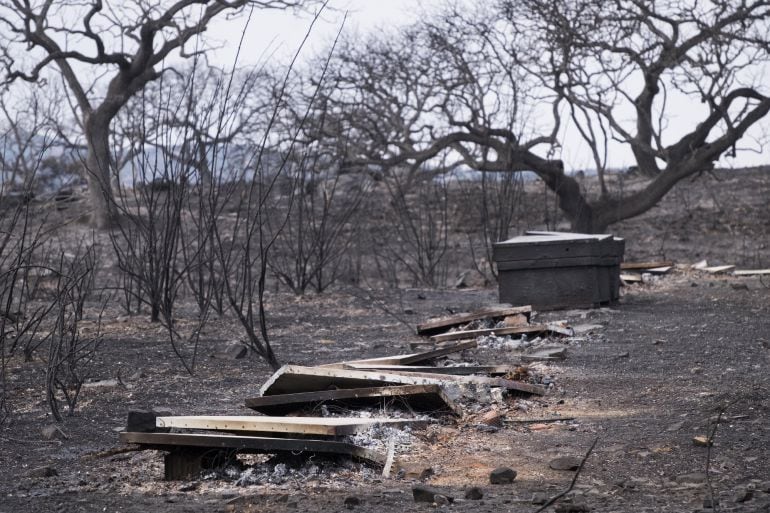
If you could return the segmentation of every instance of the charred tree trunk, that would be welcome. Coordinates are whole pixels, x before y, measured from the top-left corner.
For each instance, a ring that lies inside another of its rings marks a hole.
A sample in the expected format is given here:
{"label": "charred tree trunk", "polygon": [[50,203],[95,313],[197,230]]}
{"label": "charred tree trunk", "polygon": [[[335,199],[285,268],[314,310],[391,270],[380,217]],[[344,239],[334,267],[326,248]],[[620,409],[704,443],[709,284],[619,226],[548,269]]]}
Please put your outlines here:
{"label": "charred tree trunk", "polygon": [[117,210],[111,185],[111,174],[109,140],[109,132],[110,118],[99,113],[95,112],[88,117],[84,124],[84,128],[88,151],[85,163],[85,171],[93,211],[91,219],[92,224],[98,228],[110,228],[117,220]]}

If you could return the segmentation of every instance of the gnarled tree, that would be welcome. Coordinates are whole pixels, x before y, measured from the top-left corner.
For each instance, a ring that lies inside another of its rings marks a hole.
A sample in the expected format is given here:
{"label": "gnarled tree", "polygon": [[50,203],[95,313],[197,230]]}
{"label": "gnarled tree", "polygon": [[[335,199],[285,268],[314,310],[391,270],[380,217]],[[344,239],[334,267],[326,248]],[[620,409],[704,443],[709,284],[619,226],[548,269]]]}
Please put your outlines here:
{"label": "gnarled tree", "polygon": [[[724,156],[732,154],[745,134],[770,111],[770,86],[761,80],[761,73],[770,56],[770,2],[754,0],[668,1],[602,0],[502,0],[474,11],[465,4],[454,5],[399,32],[349,44],[336,63],[338,88],[330,102],[333,113],[361,138],[353,160],[390,167],[452,160],[484,172],[533,170],[558,197],[560,207],[577,231],[603,232],[609,225],[641,213],[654,206],[678,181],[713,167]],[[601,184],[599,194],[589,194],[566,170],[559,153],[576,142],[588,147]],[[630,192],[612,187],[603,172],[613,163],[608,155],[625,151],[649,179],[642,188]],[[685,110],[688,123],[673,123],[674,114]]]}
{"label": "gnarled tree", "polygon": [[309,0],[189,0],[104,2],[100,0],[73,2],[62,0],[0,0],[0,31],[3,35],[0,51],[0,64],[6,76],[0,77],[0,83],[18,80],[37,81],[44,79],[48,68],[55,67],[67,84],[88,150],[85,167],[93,208],[93,222],[98,227],[110,226],[117,214],[111,188],[110,139],[111,123],[130,98],[168,69],[174,59],[186,58],[206,51],[207,46],[200,38],[212,20],[227,13],[236,14],[248,8],[269,9],[282,9],[301,6]]}

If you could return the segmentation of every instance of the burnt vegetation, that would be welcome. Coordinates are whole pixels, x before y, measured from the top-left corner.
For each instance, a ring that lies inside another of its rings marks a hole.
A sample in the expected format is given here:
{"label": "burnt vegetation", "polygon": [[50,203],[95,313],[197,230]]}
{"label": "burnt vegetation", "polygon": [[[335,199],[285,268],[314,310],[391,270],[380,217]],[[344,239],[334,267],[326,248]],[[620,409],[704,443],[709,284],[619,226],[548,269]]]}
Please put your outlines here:
{"label": "burnt vegetation", "polygon": [[[357,41],[343,35],[319,57],[284,65],[260,62],[250,68],[217,68],[207,63],[204,33],[213,19],[230,14],[258,15],[261,9],[317,8],[315,2],[248,1],[123,2],[123,12],[110,11],[99,1],[79,2],[1,0],[0,88],[0,414],[12,413],[9,360],[41,361],[45,370],[40,386],[57,421],[76,410],[79,393],[103,344],[102,323],[106,316],[150,316],[186,371],[194,375],[212,318],[238,325],[241,340],[274,370],[290,357],[276,352],[270,328],[270,293],[288,290],[297,295],[347,289],[357,298],[379,289],[489,285],[496,281],[491,245],[529,227],[597,232],[642,222],[672,189],[688,219],[698,219],[690,182],[745,176],[714,170],[724,156],[737,156],[746,133],[770,111],[770,92],[757,76],[770,54],[770,4],[758,1],[667,2],[525,1],[444,7],[415,24]],[[595,179],[566,172],[560,153],[571,144],[565,137],[577,137],[590,152]],[[745,242],[752,234],[744,233],[735,261],[755,266],[767,264],[764,248]],[[692,102],[692,118],[682,130],[668,128],[672,103]],[[654,254],[670,258],[680,237],[665,225]],[[635,173],[612,170],[611,154],[623,147],[634,157]],[[743,173],[761,184],[767,170]],[[19,48],[30,48],[29,58],[18,58]],[[68,35],[81,46],[68,48]]]}

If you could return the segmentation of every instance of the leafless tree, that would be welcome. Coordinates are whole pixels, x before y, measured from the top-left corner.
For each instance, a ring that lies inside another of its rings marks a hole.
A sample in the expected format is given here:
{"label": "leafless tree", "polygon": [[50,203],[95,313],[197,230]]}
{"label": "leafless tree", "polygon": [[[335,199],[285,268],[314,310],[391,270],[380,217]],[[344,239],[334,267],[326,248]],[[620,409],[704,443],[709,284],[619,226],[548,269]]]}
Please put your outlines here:
{"label": "leafless tree", "polygon": [[[711,168],[720,158],[733,154],[749,129],[770,112],[770,97],[760,75],[770,56],[770,5],[765,1],[665,1],[661,2],[577,0],[556,3],[549,0],[500,1],[469,8],[467,3],[456,3],[404,30],[348,43],[335,63],[338,88],[333,98],[336,113],[361,140],[354,160],[390,168],[450,158],[483,172],[534,171],[558,197],[559,205],[576,230],[594,232],[650,209],[680,180]],[[598,195],[590,195],[565,169],[559,154],[576,137],[589,147],[602,184]],[[626,147],[641,172],[651,178],[642,189],[631,191],[614,191],[605,174],[611,153]],[[689,104],[688,116],[695,120],[682,127],[672,127],[672,111]]]}
{"label": "leafless tree", "polygon": [[88,151],[85,166],[94,214],[93,221],[97,227],[107,227],[118,218],[111,187],[110,133],[112,121],[133,95],[161,76],[168,68],[171,57],[199,55],[207,49],[200,37],[214,18],[240,13],[247,9],[283,9],[301,6],[310,2],[301,0],[184,0],[153,2],[133,0],[117,4],[94,0],[74,3],[62,0],[1,0],[0,5],[0,30],[7,35],[0,46],[0,65],[4,70],[3,82],[43,80],[48,68],[55,67],[67,83]]}

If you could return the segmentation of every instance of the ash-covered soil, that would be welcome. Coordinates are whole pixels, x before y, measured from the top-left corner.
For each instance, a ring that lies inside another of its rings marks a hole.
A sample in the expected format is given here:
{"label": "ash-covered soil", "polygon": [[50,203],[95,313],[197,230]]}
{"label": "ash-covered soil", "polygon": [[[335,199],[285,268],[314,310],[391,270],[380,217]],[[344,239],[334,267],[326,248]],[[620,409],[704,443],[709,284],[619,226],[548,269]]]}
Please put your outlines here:
{"label": "ash-covered soil", "polygon": [[[507,424],[499,430],[480,429],[470,417],[455,423],[447,422],[405,435],[397,455],[414,468],[432,468],[432,474],[421,481],[457,498],[448,509],[480,511],[534,511],[533,494],[554,495],[567,488],[574,472],[550,470],[548,462],[559,455],[582,457],[594,439],[598,440],[575,485],[573,501],[597,511],[695,511],[702,508],[711,488],[723,511],[763,511],[770,506],[770,373],[770,291],[756,278],[713,277],[684,269],[650,283],[627,289],[620,304],[612,308],[553,312],[537,317],[546,320],[566,319],[573,325],[601,325],[566,342],[567,359],[534,365],[533,371],[553,379],[547,396],[508,398],[508,416],[515,419],[566,417],[572,421]],[[415,475],[383,477],[373,468],[345,461],[269,460],[253,457],[241,468],[224,469],[191,482],[162,482],[162,454],[150,451],[109,455],[128,409],[155,407],[179,414],[245,414],[242,399],[254,393],[271,372],[254,358],[229,361],[209,357],[211,347],[205,347],[196,376],[186,375],[165,346],[153,336],[154,327],[139,317],[112,322],[102,358],[121,362],[120,384],[86,388],[76,414],[61,425],[68,439],[42,442],[39,431],[51,422],[45,403],[31,385],[17,382],[16,413],[2,432],[0,511],[292,511],[347,511],[344,500],[355,495],[360,511],[423,511],[433,506],[413,502],[410,487],[421,480]],[[275,344],[279,353],[302,365],[409,351],[408,342],[417,340],[406,325],[362,299],[336,294],[298,299],[284,295],[274,299]],[[391,301],[405,321],[414,322],[450,309],[458,311],[495,302],[495,290],[445,291],[409,290]],[[463,359],[498,364],[514,360],[509,351],[491,348],[466,351]],[[503,465],[519,472],[513,485],[489,485],[489,471]],[[711,449],[693,444],[694,436],[709,435],[720,412],[722,416]],[[485,493],[481,501],[464,500],[465,489],[479,485]],[[57,471],[54,477],[34,477],[34,469],[47,466]],[[96,375],[106,381],[116,374]]]}
{"label": "ash-covered soil", "polygon": [[[179,414],[250,414],[243,404],[272,373],[254,354],[238,361],[214,357],[221,344],[239,337],[237,326],[229,320],[215,320],[206,327],[195,376],[188,375],[174,355],[162,328],[143,316],[126,317],[116,305],[105,313],[105,338],[89,384],[82,392],[76,412],[59,425],[66,439],[45,441],[40,430],[54,424],[42,389],[45,367],[39,360],[24,363],[19,355],[7,363],[11,415],[0,429],[0,512],[151,511],[432,511],[436,507],[412,500],[412,486],[419,483],[441,488],[456,501],[442,510],[537,512],[532,496],[551,497],[567,489],[575,472],[550,470],[549,462],[560,455],[582,458],[593,442],[597,441],[568,499],[595,512],[672,512],[717,511],[707,503],[715,497],[720,511],[770,512],[770,280],[712,275],[691,270],[685,265],[706,258],[710,264],[736,264],[743,267],[770,267],[768,173],[750,172],[734,175],[718,173],[681,186],[650,212],[612,228],[627,240],[627,260],[667,259],[681,264],[673,273],[624,289],[621,303],[610,308],[541,313],[536,320],[565,320],[573,326],[597,325],[573,338],[543,341],[566,346],[567,359],[530,365],[532,378],[551,385],[544,397],[509,396],[502,408],[511,420],[566,418],[559,422],[507,423],[500,429],[479,428],[477,420],[489,407],[471,405],[468,416],[455,422],[445,419],[425,429],[397,435],[397,455],[411,471],[385,479],[376,468],[343,459],[243,457],[241,464],[218,469],[190,482],[163,482],[163,452],[121,452],[117,439],[128,410],[153,408]],[[270,291],[268,305],[270,332],[281,361],[307,365],[412,352],[415,325],[428,317],[477,308],[498,302],[496,289],[414,289],[336,292],[301,297]],[[504,364],[518,360],[512,346],[490,344],[463,354],[461,359],[482,364]],[[535,191],[524,228],[561,228],[556,217],[544,225]],[[511,485],[490,485],[488,473],[503,465],[519,473]],[[391,433],[368,433],[363,440],[383,448]],[[484,491],[482,500],[465,500],[464,492],[475,485]],[[711,448],[694,444],[695,436],[715,435]]]}

